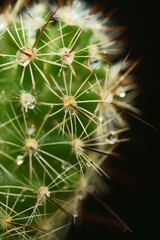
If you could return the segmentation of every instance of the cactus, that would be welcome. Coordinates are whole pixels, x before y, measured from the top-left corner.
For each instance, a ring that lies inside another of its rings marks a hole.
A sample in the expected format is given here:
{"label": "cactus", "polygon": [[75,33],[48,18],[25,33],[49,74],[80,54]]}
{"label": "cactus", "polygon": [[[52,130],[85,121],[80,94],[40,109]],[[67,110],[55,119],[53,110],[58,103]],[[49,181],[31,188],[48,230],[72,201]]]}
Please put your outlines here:
{"label": "cactus", "polygon": [[92,13],[85,3],[77,0],[58,5],[47,2],[32,3],[23,9],[24,1],[18,0],[14,7],[8,6],[1,11],[0,20],[0,106],[1,110],[0,121],[0,239],[59,239],[63,236],[72,222],[76,222],[80,202],[96,185],[96,179],[102,175],[108,177],[101,167],[102,163],[110,156],[117,156],[114,150],[117,145],[128,140],[123,134],[129,128],[122,114],[122,109],[128,109],[139,114],[139,109],[131,105],[137,94],[136,87],[131,73],[139,61],[128,62],[129,53],[121,62],[112,61],[122,52],[122,44],[117,41],[107,18],[103,18],[103,14],[99,12]]}

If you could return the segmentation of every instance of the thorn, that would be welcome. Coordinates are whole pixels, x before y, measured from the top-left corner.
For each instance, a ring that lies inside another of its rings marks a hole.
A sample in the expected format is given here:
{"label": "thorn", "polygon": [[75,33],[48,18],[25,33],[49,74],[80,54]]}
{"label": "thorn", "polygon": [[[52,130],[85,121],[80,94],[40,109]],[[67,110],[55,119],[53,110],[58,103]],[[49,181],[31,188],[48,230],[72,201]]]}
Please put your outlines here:
{"label": "thorn", "polygon": [[32,55],[23,51],[24,50],[20,49],[18,50],[29,58],[32,58]]}
{"label": "thorn", "polygon": [[37,230],[42,232],[47,233],[47,231],[42,229],[40,229],[35,226],[31,224],[23,224],[12,222],[7,222],[7,224],[9,224],[15,227],[22,227],[26,229],[27,228],[29,228]]}
{"label": "thorn", "polygon": [[118,11],[118,7],[117,6],[113,8],[102,17],[102,21],[107,18],[111,17],[114,13]]}
{"label": "thorn", "polygon": [[135,119],[139,121],[149,127],[153,129],[154,130],[159,132],[159,129],[154,126],[148,122],[139,117],[133,113],[124,108],[123,108],[112,102],[112,106],[113,105],[120,110],[128,115],[129,115]]}
{"label": "thorn", "polygon": [[[116,156],[117,158],[118,154],[114,153],[109,153],[105,152],[95,149],[82,146],[80,147],[86,150],[98,153],[108,156],[112,155],[110,156]],[[107,143],[106,144],[107,146]]]}
{"label": "thorn", "polygon": [[109,26],[104,28],[106,29],[104,30],[109,31],[123,31],[128,29],[128,27],[126,26]]}
{"label": "thorn", "polygon": [[67,215],[71,217],[74,217],[72,215],[63,208],[56,202],[45,194],[46,199],[47,199],[52,203],[58,207],[60,209]]}
{"label": "thorn", "polygon": [[113,216],[120,222],[124,229],[124,230],[128,230],[131,234],[132,232],[132,231],[130,227],[115,213],[111,208],[98,197],[94,195],[94,194],[87,190],[88,194],[96,201],[105,209]]}
{"label": "thorn", "polygon": [[120,223],[116,220],[105,217],[100,216],[96,214],[85,211],[84,213],[83,211],[83,216],[82,214],[83,218],[84,218],[94,223],[94,224],[105,225],[119,229],[123,228],[122,227]]}
{"label": "thorn", "polygon": [[33,50],[41,37],[41,36],[45,30],[47,26],[52,19],[56,12],[57,12],[61,5],[59,5],[50,17],[47,22],[42,29],[37,38],[35,42],[32,47],[32,51]]}
{"label": "thorn", "polygon": [[35,21],[31,14],[28,12],[27,11],[28,16],[34,21]]}

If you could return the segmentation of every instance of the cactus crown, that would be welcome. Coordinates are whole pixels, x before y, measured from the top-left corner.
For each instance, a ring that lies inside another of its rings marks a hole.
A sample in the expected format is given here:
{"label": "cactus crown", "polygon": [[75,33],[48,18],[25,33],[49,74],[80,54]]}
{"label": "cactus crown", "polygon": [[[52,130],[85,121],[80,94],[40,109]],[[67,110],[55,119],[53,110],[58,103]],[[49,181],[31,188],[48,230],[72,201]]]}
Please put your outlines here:
{"label": "cactus crown", "polygon": [[130,74],[137,63],[127,63],[128,54],[123,62],[111,65],[111,60],[121,51],[119,42],[115,42],[115,38],[108,25],[108,19],[104,18],[101,13],[91,13],[89,8],[82,2],[76,0],[71,4],[57,6],[42,2],[33,4],[19,13],[20,6],[25,2],[18,0],[14,8],[4,9],[0,16],[0,105],[1,110],[0,121],[0,239],[57,239],[58,233],[63,231],[78,215],[78,204],[93,184],[93,176],[108,175],[102,170],[101,165],[108,155],[114,155],[113,150],[119,142],[127,141],[129,139],[123,137],[123,132],[128,130],[127,125],[117,107],[126,108],[138,112],[130,103],[136,95],[134,91],[136,87]]}

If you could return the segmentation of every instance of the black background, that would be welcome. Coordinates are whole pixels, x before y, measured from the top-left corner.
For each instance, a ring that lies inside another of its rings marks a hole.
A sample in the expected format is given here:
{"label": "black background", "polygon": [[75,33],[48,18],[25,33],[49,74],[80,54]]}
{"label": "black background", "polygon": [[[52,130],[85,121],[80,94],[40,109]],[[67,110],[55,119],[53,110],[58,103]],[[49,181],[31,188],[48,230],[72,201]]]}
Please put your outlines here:
{"label": "black background", "polygon": [[[160,175],[158,165],[160,158],[160,140],[159,133],[146,126],[133,118],[129,118],[131,129],[130,133],[131,141],[122,145],[117,149],[125,159],[123,163],[115,164],[115,170],[119,170],[118,174],[116,173],[108,183],[110,190],[110,195],[103,196],[103,201],[110,205],[115,212],[131,227],[133,233],[124,232],[114,227],[107,226],[107,223],[96,223],[82,218],[82,223],[80,228],[72,228],[70,235],[69,240],[86,240],[90,239],[113,240],[125,240],[160,239],[159,226],[160,223],[159,216],[160,211],[158,198],[159,188],[159,177]],[[98,1],[96,2],[105,5],[107,10],[113,7],[117,6],[118,10],[113,17],[119,18],[120,22],[129,27],[128,30],[124,35],[128,37],[129,41],[128,48],[133,47],[132,56],[136,59],[142,56],[142,60],[135,72],[141,89],[141,94],[138,100],[138,106],[143,112],[143,119],[144,119],[160,129],[160,108],[159,104],[160,90],[160,75],[159,46],[160,42],[159,33],[159,18],[158,5],[156,1],[121,0],[113,1]],[[87,205],[84,208],[84,212],[87,211],[98,213],[98,215],[109,217],[110,215],[90,197]]]}
{"label": "black background", "polygon": [[[159,133],[132,118],[129,118],[131,126],[130,136],[131,142],[123,144],[118,148],[125,160],[123,162],[114,164],[115,172],[108,183],[110,190],[110,194],[103,197],[103,201],[109,204],[112,208],[133,230],[132,234],[116,228],[109,226],[105,223],[96,223],[92,220],[89,221],[82,217],[81,224],[76,227],[72,227],[67,240],[86,240],[90,239],[113,240],[127,240],[160,239],[159,228],[159,204],[158,200],[159,184],[159,172],[158,163],[160,159],[160,140]],[[142,56],[143,58],[136,71],[142,93],[138,99],[138,106],[144,113],[142,118],[160,129],[160,105],[159,107],[160,75],[159,46],[160,46],[159,31],[159,22],[160,14],[158,11],[158,4],[155,0],[149,1],[113,0],[99,1],[98,3],[105,6],[107,11],[113,7],[118,7],[118,11],[115,15],[118,20],[128,26],[128,31],[123,34],[129,38],[129,42],[128,49],[133,46],[132,56],[136,59]],[[111,217],[102,207],[96,203],[93,199],[89,198],[85,206],[83,211],[89,211],[105,218]],[[89,2],[95,2],[90,0]]]}

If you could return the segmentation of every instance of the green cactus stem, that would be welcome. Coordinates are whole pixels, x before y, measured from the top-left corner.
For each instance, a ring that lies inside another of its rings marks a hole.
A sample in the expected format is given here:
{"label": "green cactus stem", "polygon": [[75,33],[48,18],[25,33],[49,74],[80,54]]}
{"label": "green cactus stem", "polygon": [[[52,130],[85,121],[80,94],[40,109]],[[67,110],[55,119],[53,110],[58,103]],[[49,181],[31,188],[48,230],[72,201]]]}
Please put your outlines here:
{"label": "green cactus stem", "polygon": [[33,3],[24,7],[25,1],[17,1],[15,7],[10,6],[3,9],[0,16],[0,105],[1,112],[0,120],[0,239],[59,239],[65,232],[72,222],[76,222],[80,202],[87,194],[88,189],[93,189],[95,179],[102,175],[108,177],[100,165],[111,155],[116,156],[114,150],[118,143],[128,141],[123,134],[129,128],[117,106],[139,113],[138,109],[131,105],[137,94],[131,71],[136,67],[139,61],[131,62],[127,61],[129,53],[122,62],[112,63],[113,59],[122,51],[120,42],[114,40],[112,29],[108,24],[108,18],[102,18],[102,13],[91,13],[84,2],[75,0],[72,4],[67,3],[58,5],[46,2]]}

